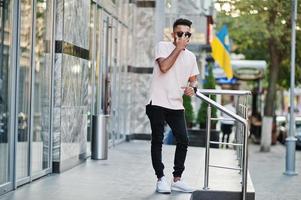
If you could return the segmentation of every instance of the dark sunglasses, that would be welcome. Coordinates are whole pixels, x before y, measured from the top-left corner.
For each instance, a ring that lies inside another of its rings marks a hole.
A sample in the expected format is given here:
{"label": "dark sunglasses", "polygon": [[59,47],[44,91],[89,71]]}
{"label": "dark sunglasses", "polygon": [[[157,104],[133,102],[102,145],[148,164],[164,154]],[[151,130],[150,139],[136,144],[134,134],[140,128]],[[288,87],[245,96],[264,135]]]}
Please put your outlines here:
{"label": "dark sunglasses", "polygon": [[176,32],[176,33],[178,37],[182,37],[184,33],[185,37],[186,37],[190,38],[192,34],[189,32],[185,32],[179,31],[181,32]]}

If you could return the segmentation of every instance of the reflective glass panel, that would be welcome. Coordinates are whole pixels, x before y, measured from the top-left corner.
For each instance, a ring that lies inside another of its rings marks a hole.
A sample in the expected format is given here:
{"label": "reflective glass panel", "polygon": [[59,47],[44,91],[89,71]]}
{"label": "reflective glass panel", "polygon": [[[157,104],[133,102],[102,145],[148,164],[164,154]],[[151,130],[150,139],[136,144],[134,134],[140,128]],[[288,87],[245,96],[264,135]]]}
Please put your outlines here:
{"label": "reflective glass panel", "polygon": [[52,0],[38,0],[36,3],[36,16],[35,39],[35,46],[34,50],[35,55],[34,78],[34,89],[33,93],[34,95],[32,104],[33,108],[33,118],[32,141],[32,171],[35,172],[45,169],[49,168],[49,157],[50,149],[49,151],[50,137],[50,120],[51,98],[51,54],[50,50],[51,42],[51,19],[52,17],[51,12],[51,8]]}
{"label": "reflective glass panel", "polygon": [[21,9],[20,18],[20,51],[18,80],[17,99],[18,104],[17,117],[18,124],[17,127],[18,135],[17,140],[16,173],[18,179],[26,177],[30,174],[28,174],[29,148],[29,128],[30,110],[31,76],[31,45],[32,23],[32,4],[31,0],[22,0],[20,4],[20,11]]}
{"label": "reflective glass panel", "polygon": [[10,62],[11,38],[11,34],[12,26],[10,17],[11,15],[11,0],[0,1],[0,63],[0,185],[5,183],[9,181],[9,175],[8,177],[9,171],[9,142],[10,136],[9,138],[10,133],[8,128],[10,100],[10,95],[11,91],[9,87],[10,67]]}

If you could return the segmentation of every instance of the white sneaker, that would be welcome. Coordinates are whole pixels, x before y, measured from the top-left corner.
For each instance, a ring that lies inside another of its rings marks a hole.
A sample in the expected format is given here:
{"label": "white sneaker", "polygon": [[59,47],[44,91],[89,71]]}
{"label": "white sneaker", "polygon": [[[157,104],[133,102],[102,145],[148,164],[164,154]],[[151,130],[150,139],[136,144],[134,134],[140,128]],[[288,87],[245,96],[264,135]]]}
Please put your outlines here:
{"label": "white sneaker", "polygon": [[175,182],[172,179],[171,190],[174,191],[175,191],[187,193],[191,193],[195,191],[197,189],[192,188],[192,187],[187,185],[186,183],[181,180],[179,180]]}
{"label": "white sneaker", "polygon": [[156,192],[166,194],[170,194],[171,192],[171,190],[170,185],[164,175],[162,178],[161,176],[161,179],[157,181],[156,190]]}

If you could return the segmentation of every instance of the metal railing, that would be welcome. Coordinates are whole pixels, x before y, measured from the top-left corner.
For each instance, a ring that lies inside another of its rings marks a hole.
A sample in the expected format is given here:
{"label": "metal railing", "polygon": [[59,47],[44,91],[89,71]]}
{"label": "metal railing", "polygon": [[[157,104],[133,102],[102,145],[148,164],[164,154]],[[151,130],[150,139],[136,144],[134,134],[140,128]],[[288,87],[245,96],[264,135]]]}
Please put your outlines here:
{"label": "metal railing", "polygon": [[[251,91],[231,90],[219,90],[197,89],[196,96],[207,103],[208,103],[207,113],[206,136],[205,168],[204,185],[204,190],[210,190],[208,185],[209,181],[209,167],[219,168],[231,170],[238,170],[242,176],[242,183],[241,181],[242,189],[242,200],[246,200],[247,189],[248,167],[248,116],[247,118],[248,107],[247,105],[249,96],[251,95]],[[211,110],[212,106],[223,112],[234,119],[226,119],[235,121],[236,125],[235,134],[235,142],[233,143],[222,142],[210,141],[211,123],[212,120],[218,121],[219,120],[225,120],[225,118],[211,118]],[[210,144],[214,144],[229,145],[234,147],[237,150],[238,168],[232,167],[214,165],[210,165],[209,161],[210,159]],[[232,111],[227,109],[210,98],[211,95],[228,95],[235,96],[236,106],[236,114]]]}

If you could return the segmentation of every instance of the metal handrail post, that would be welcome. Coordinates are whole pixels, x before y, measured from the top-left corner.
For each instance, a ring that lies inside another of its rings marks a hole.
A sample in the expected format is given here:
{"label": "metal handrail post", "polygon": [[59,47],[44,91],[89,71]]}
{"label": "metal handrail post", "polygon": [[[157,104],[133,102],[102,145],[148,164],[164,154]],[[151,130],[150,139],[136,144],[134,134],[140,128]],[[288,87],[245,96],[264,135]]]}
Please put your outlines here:
{"label": "metal handrail post", "polygon": [[[235,132],[235,139],[238,144],[240,142],[239,137],[239,133],[240,129],[239,124],[236,120],[235,123],[236,127]],[[240,112],[239,107],[240,96],[237,96],[236,107],[236,114],[238,114],[238,116]],[[237,160],[240,161],[240,157],[239,152],[241,147],[238,147],[236,148]]]}
{"label": "metal handrail post", "polygon": [[209,179],[209,168],[210,150],[210,140],[211,118],[211,106],[212,105],[208,104],[207,110],[207,114],[206,131],[206,142],[205,159],[205,172],[204,177],[205,175],[204,182],[204,187],[203,189],[207,190],[209,189],[208,185]]}
{"label": "metal handrail post", "polygon": [[[245,138],[246,132],[244,125],[242,128],[242,133],[244,134],[241,134],[241,140],[243,144],[243,147],[241,149],[241,155],[240,155],[242,159],[240,160],[241,162],[240,161],[240,166],[244,166],[244,154],[245,144],[246,146],[245,142]],[[246,120],[247,112],[247,108],[245,107],[241,107],[242,111],[242,115]],[[245,102],[242,104],[246,105],[246,99],[242,100]],[[244,177],[244,172],[243,175]]]}
{"label": "metal handrail post", "polygon": [[[242,199],[245,200],[246,200],[247,191],[247,187],[248,171],[248,131],[249,131],[248,127],[248,123],[246,123],[244,124],[243,139],[244,139],[243,144],[243,161],[242,166],[243,171],[242,184]],[[245,107],[244,110],[244,118],[247,119],[248,115],[248,107]],[[248,99],[248,97],[246,97],[245,105],[247,105]]]}
{"label": "metal handrail post", "polygon": [[248,134],[247,136],[248,129],[248,125],[246,122],[244,125],[244,134],[243,157],[243,163],[242,170],[243,168],[242,179],[242,200],[246,200],[247,188],[248,169]]}

